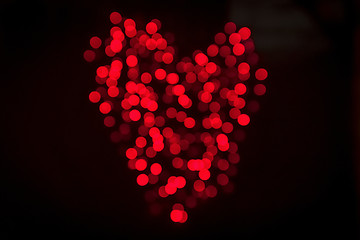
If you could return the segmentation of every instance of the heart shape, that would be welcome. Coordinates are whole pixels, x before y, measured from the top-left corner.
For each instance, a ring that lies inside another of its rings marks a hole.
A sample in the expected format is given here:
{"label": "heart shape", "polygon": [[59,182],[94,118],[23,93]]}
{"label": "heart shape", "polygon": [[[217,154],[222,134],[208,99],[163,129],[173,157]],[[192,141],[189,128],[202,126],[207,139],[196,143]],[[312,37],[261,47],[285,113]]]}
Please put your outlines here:
{"label": "heart shape", "polygon": [[203,52],[199,50],[194,51],[192,58],[186,57],[178,61],[174,41],[174,35],[170,33],[160,34],[161,22],[155,19],[146,24],[145,30],[140,30],[133,19],[125,19],[117,11],[109,14],[113,26],[110,31],[110,37],[103,41],[97,37],[91,37],[90,42],[92,49],[84,51],[84,59],[89,62],[102,59],[101,54],[105,51],[107,64],[98,67],[96,73],[96,81],[100,86],[89,94],[89,101],[99,104],[99,109],[104,118],[104,125],[111,129],[111,141],[119,145],[120,154],[128,159],[128,168],[137,171],[136,181],[138,185],[146,189],[145,198],[150,204],[150,209],[153,214],[159,214],[163,207],[171,204],[170,217],[173,222],[185,223],[188,217],[185,207],[194,208],[201,199],[214,198],[220,191],[231,192],[233,188],[230,178],[237,174],[236,164],[240,161],[237,144],[245,138],[244,128],[250,123],[249,115],[259,110],[259,105],[255,98],[266,93],[266,88],[263,82],[269,73],[263,68],[255,68],[258,60],[250,30],[246,27],[239,28],[232,22],[225,23],[224,32],[217,33],[212,44]]}

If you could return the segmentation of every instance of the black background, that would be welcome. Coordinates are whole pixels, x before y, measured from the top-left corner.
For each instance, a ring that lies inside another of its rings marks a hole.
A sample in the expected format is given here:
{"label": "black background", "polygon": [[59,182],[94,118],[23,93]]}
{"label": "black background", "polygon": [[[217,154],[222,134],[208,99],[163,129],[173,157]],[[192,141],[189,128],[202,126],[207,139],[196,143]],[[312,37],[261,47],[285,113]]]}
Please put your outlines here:
{"label": "black background", "polygon": [[[2,238],[13,239],[24,237],[55,239],[60,238],[129,239],[209,238],[258,239],[278,238],[283,239],[317,238],[356,239],[357,227],[355,172],[353,167],[352,88],[354,61],[354,32],[358,22],[355,2],[349,1],[171,1],[23,1],[8,0],[0,3],[1,51],[1,113],[2,193]],[[248,25],[253,31],[253,37],[260,56],[260,63],[269,70],[268,93],[260,102],[261,110],[253,119],[245,142],[241,144],[241,161],[233,195],[222,195],[205,203],[191,211],[189,221],[183,225],[172,224],[166,215],[155,218],[148,214],[142,190],[136,187],[134,174],[128,170],[124,159],[120,159],[110,141],[97,109],[88,100],[88,93],[95,88],[94,74],[95,66],[85,62],[82,57],[83,51],[89,48],[88,39],[95,34],[104,37],[110,26],[107,16],[114,10],[125,16],[148,21],[156,17],[162,21],[164,29],[174,32],[181,52],[186,55],[209,44],[213,35],[221,30],[224,22],[235,19],[244,19],[238,25]],[[277,13],[283,14],[281,19],[276,18]],[[285,14],[292,11],[300,15]]]}

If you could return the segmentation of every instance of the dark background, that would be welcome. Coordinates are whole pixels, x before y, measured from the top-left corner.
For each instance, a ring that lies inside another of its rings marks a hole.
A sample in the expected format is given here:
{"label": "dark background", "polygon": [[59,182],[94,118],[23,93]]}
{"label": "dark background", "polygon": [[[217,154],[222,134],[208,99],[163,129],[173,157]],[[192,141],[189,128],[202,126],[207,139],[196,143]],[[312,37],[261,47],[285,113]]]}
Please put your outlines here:
{"label": "dark background", "polygon": [[[355,69],[359,65],[354,60],[359,52],[359,26],[358,3],[354,1],[293,1],[289,0],[253,1],[127,1],[24,1],[9,0],[0,2],[1,110],[2,208],[1,239],[28,237],[52,239],[76,238],[113,239],[181,239],[187,238],[210,239],[216,238],[249,239],[355,239],[358,233],[355,159],[354,104]],[[110,26],[108,16],[114,10],[125,16],[148,21],[156,17],[162,21],[164,29],[174,32],[182,55],[189,55],[195,49],[202,49],[210,43],[214,34],[220,31],[226,21],[233,20],[240,26],[249,26],[252,30],[256,48],[260,56],[260,64],[269,70],[268,93],[260,102],[261,108],[247,131],[248,137],[240,147],[242,157],[236,182],[235,192],[231,195],[221,195],[191,210],[188,222],[183,225],[172,224],[167,216],[153,217],[148,213],[142,190],[136,187],[134,174],[128,170],[124,159],[120,159],[103,126],[102,119],[95,106],[88,101],[88,93],[95,88],[94,74],[95,66],[85,62],[82,57],[83,51],[89,48],[88,38],[94,35],[105,36]]]}

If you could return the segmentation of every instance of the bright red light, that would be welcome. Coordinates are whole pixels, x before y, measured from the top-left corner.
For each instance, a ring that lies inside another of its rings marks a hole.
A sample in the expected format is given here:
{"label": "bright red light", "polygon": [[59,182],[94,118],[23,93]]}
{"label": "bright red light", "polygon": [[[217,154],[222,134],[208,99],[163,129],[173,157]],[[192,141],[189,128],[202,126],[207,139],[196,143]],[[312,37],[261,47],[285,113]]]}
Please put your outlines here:
{"label": "bright red light", "polygon": [[265,80],[267,78],[268,74],[266,70],[262,68],[260,68],[255,72],[255,76],[257,80]]}
{"label": "bright red light", "polygon": [[201,66],[205,66],[208,62],[208,57],[204,54],[202,53],[198,53],[195,57],[195,59],[196,63],[200,65]]}
{"label": "bright red light", "polygon": [[147,162],[143,159],[140,159],[136,160],[135,164],[135,168],[139,171],[141,171],[145,170],[147,166]]}
{"label": "bright red light", "polygon": [[136,121],[140,120],[141,116],[140,112],[138,110],[134,109],[135,110],[130,111],[129,116],[132,121]]}
{"label": "bright red light", "polygon": [[243,126],[245,126],[249,124],[250,120],[249,116],[245,114],[240,114],[237,119],[239,124]]}
{"label": "bright red light", "polygon": [[200,192],[204,191],[205,187],[205,183],[201,180],[196,180],[194,183],[194,190],[198,192]]}
{"label": "bright red light", "polygon": [[90,39],[90,44],[92,48],[97,49],[101,46],[102,42],[102,40],[98,37],[95,36]]}
{"label": "bright red light", "polygon": [[104,114],[108,114],[111,110],[112,109],[111,105],[107,102],[104,102],[100,104],[99,108],[100,112]]}
{"label": "bright red light", "polygon": [[159,175],[161,173],[162,169],[161,165],[158,163],[153,163],[151,166],[150,170],[153,175]]}
{"label": "bright red light", "polygon": [[149,34],[153,34],[157,32],[158,29],[156,24],[153,22],[149,22],[146,26],[146,30]]}
{"label": "bright red light", "polygon": [[246,40],[250,37],[251,33],[250,29],[246,27],[242,27],[239,31],[239,35],[240,34],[242,39],[245,40]]}
{"label": "bright red light", "polygon": [[138,64],[138,60],[136,56],[132,55],[131,55],[127,57],[126,62],[129,67],[134,67]]}
{"label": "bright red light", "polygon": [[92,103],[96,103],[100,101],[101,97],[100,93],[96,91],[94,91],[89,94],[89,99]]}
{"label": "bright red light", "polygon": [[140,174],[137,178],[137,182],[139,186],[146,186],[144,185],[148,184],[149,180],[149,177],[145,174]]}
{"label": "bright red light", "polygon": [[157,69],[155,72],[155,77],[159,80],[164,80],[166,76],[166,71],[163,69]]}

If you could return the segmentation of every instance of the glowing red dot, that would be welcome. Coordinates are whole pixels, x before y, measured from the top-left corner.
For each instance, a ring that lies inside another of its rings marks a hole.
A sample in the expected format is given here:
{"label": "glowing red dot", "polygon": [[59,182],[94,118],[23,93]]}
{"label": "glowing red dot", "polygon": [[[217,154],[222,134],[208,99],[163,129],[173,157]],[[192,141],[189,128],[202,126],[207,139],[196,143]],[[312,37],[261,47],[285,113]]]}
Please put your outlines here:
{"label": "glowing red dot", "polygon": [[257,80],[265,80],[267,78],[268,74],[268,72],[263,68],[259,68],[257,71],[256,69],[255,76]]}
{"label": "glowing red dot", "polygon": [[153,163],[150,168],[151,173],[154,175],[159,175],[161,173],[162,169],[161,165],[158,163]]}
{"label": "glowing red dot", "polygon": [[146,42],[146,46],[149,50],[153,50],[156,49],[157,45],[157,44],[156,40],[152,39],[148,39]]}
{"label": "glowing red dot", "polygon": [[182,221],[184,217],[184,213],[186,213],[182,210],[178,210],[174,209],[176,210],[172,210],[170,214],[170,217],[173,222],[182,222]]}
{"label": "glowing red dot", "polygon": [[168,64],[172,63],[173,59],[173,55],[170,53],[164,53],[162,57],[162,61],[166,64]]}
{"label": "glowing red dot", "polygon": [[138,171],[142,171],[146,169],[147,165],[147,164],[146,160],[142,159],[138,159],[138,161],[137,159],[135,163],[135,167]]}
{"label": "glowing red dot", "polygon": [[215,42],[217,45],[221,45],[225,43],[226,39],[226,37],[224,33],[217,33],[215,36]]}
{"label": "glowing red dot", "polygon": [[179,96],[183,95],[185,92],[185,87],[182,85],[181,84],[173,86],[172,91],[174,95]]}
{"label": "glowing red dot", "polygon": [[254,86],[254,93],[259,96],[264,95],[266,92],[266,87],[262,84],[258,84]]}
{"label": "glowing red dot", "polygon": [[238,123],[243,126],[244,126],[248,125],[250,121],[250,117],[248,115],[244,114],[240,114],[237,119]]}
{"label": "glowing red dot", "polygon": [[199,171],[199,178],[202,180],[208,180],[210,177],[210,171],[207,170],[207,169],[203,169]]}
{"label": "glowing red dot", "polygon": [[211,93],[215,90],[215,84],[212,82],[206,82],[203,87],[204,91]]}
{"label": "glowing red dot", "polygon": [[110,46],[111,50],[115,53],[117,53],[121,51],[122,49],[122,42],[120,40],[116,39],[115,39],[111,41]]}
{"label": "glowing red dot", "polygon": [[165,192],[170,195],[174,194],[177,190],[176,186],[172,183],[173,184],[166,184],[165,187]]}
{"label": "glowing red dot", "polygon": [[115,118],[111,116],[108,116],[104,118],[104,125],[107,127],[113,127],[115,124]]}
{"label": "glowing red dot", "polygon": [[242,55],[245,51],[245,48],[243,44],[239,43],[235,44],[233,47],[233,51],[234,55],[238,56]]}
{"label": "glowing red dot", "polygon": [[210,45],[207,49],[207,55],[210,57],[215,57],[218,53],[219,49],[217,45],[214,44]]}
{"label": "glowing red dot", "polygon": [[114,24],[119,24],[121,22],[122,18],[121,14],[117,12],[112,12],[110,15],[110,21]]}
{"label": "glowing red dot", "polygon": [[[167,42],[164,38],[160,38],[156,41],[156,45],[159,50],[163,50],[167,49],[170,50],[171,48],[172,47],[167,48]],[[170,51],[169,52],[173,54],[175,52]]]}
{"label": "glowing red dot", "polygon": [[158,28],[156,24],[153,22],[149,22],[146,26],[146,30],[149,34],[153,34],[157,32]]}
{"label": "glowing red dot", "polygon": [[196,63],[200,65],[201,66],[205,66],[208,62],[208,57],[204,54],[202,53],[198,53],[195,57],[195,59]]}
{"label": "glowing red dot", "polygon": [[140,148],[144,148],[146,146],[147,142],[145,138],[143,137],[138,137],[136,140],[136,146]]}
{"label": "glowing red dot", "polygon": [[241,95],[245,94],[246,90],[246,86],[244,84],[240,83],[239,83],[235,85],[235,89],[234,89],[237,94],[240,95]]}
{"label": "glowing red dot", "polygon": [[179,176],[175,179],[175,183],[177,187],[177,188],[181,188],[185,187],[186,183],[186,179],[184,177],[180,176]]}
{"label": "glowing red dot", "polygon": [[239,64],[238,69],[238,70],[240,74],[247,74],[249,72],[250,68],[249,64],[244,62],[243,62]]}
{"label": "glowing red dot", "polygon": [[135,106],[139,104],[140,100],[138,96],[136,95],[131,95],[130,97],[129,95],[128,101],[130,105]]}
{"label": "glowing red dot", "polygon": [[104,78],[108,76],[108,69],[104,66],[100,66],[97,70],[97,74],[100,78]]}
{"label": "glowing red dot", "polygon": [[149,177],[145,174],[140,174],[137,178],[137,180],[136,180],[139,186],[145,186],[149,181]]}
{"label": "glowing red dot", "polygon": [[86,50],[83,55],[83,56],[85,60],[85,61],[90,62],[94,61],[96,56],[95,52],[92,50]]}
{"label": "glowing red dot", "polygon": [[211,102],[212,98],[212,97],[211,93],[207,92],[203,92],[201,95],[200,100],[205,103],[207,103]]}
{"label": "glowing red dot", "polygon": [[92,103],[96,103],[100,101],[101,97],[100,93],[96,91],[94,91],[89,94],[89,99]]}
{"label": "glowing red dot", "polygon": [[98,37],[95,36],[90,39],[90,44],[92,48],[96,49],[100,47],[101,46],[102,40]]}
{"label": "glowing red dot", "polygon": [[123,32],[119,29],[119,30],[114,31],[113,35],[112,33],[113,39],[116,39],[122,41],[125,39],[125,36]]}
{"label": "glowing red dot", "polygon": [[117,97],[119,94],[119,89],[117,87],[113,86],[112,86],[108,88],[108,95],[111,97]]}
{"label": "glowing red dot", "polygon": [[110,104],[111,103],[105,102],[104,102],[100,104],[99,108],[100,112],[104,114],[108,114],[111,110],[112,108]]}
{"label": "glowing red dot", "polygon": [[170,84],[174,84],[178,83],[179,79],[179,78],[178,74],[174,73],[169,73],[166,78],[167,82]]}
{"label": "glowing red dot", "polygon": [[150,73],[145,72],[145,74],[144,72],[141,76],[141,81],[146,84],[150,83],[152,79],[152,77]]}
{"label": "glowing red dot", "polygon": [[129,116],[132,121],[136,121],[140,120],[141,116],[141,114],[138,110],[134,109],[135,110],[131,110],[129,114]]}
{"label": "glowing red dot", "polygon": [[251,33],[250,29],[246,27],[244,27],[239,30],[239,34],[240,34],[242,39],[245,40],[246,40],[250,37]]}
{"label": "glowing red dot", "polygon": [[195,181],[193,186],[195,191],[200,192],[204,191],[205,187],[205,183],[201,180],[197,180]]}
{"label": "glowing red dot", "polygon": [[166,76],[166,71],[163,69],[157,69],[155,72],[155,77],[159,80],[164,80]]}
{"label": "glowing red dot", "polygon": [[126,62],[129,67],[134,67],[138,64],[138,60],[136,56],[132,55],[131,55],[127,57]]}
{"label": "glowing red dot", "polygon": [[241,35],[238,33],[233,33],[229,36],[229,40],[230,44],[234,45],[240,43],[241,39]]}
{"label": "glowing red dot", "polygon": [[211,74],[215,73],[217,68],[216,64],[212,62],[209,62],[208,65],[207,63],[205,68],[208,73]]}
{"label": "glowing red dot", "polygon": [[137,156],[137,150],[134,148],[128,148],[126,151],[126,157],[129,159],[135,159]]}
{"label": "glowing red dot", "polygon": [[189,117],[187,118],[185,118],[184,122],[184,126],[187,128],[193,128],[195,125],[195,120],[193,118]]}
{"label": "glowing red dot", "polygon": [[136,25],[135,21],[134,20],[129,18],[130,19],[126,19],[124,22],[124,27],[126,28],[131,27],[135,27]]}

